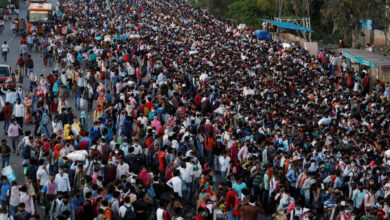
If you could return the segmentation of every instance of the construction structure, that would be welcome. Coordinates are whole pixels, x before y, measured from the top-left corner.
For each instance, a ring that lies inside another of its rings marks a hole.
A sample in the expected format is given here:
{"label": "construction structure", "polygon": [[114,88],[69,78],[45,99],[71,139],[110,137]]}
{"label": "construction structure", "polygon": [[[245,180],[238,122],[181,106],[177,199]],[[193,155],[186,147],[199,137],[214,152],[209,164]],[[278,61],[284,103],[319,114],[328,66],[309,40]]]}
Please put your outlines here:
{"label": "construction structure", "polygon": [[298,35],[299,35],[300,32],[304,39],[310,42],[311,42],[311,31],[307,31],[307,29],[311,30],[311,25],[310,18],[306,17],[299,18],[293,17],[295,18],[289,17],[275,17],[274,19],[275,21],[289,23],[306,28],[306,30],[301,30],[295,29]]}

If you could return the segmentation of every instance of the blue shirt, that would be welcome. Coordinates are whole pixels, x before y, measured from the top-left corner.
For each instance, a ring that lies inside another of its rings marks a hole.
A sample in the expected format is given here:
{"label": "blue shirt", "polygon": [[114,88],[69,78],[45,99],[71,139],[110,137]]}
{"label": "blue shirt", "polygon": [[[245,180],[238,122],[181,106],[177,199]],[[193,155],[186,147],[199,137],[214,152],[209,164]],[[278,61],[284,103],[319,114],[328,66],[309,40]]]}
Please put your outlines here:
{"label": "blue shirt", "polygon": [[[291,186],[295,188],[296,186],[296,178],[294,174],[294,169],[289,169],[291,170],[287,173],[286,178],[290,184]],[[299,173],[298,174],[299,176]]]}
{"label": "blue shirt", "polygon": [[237,191],[239,196],[240,196],[241,199],[242,197],[241,193],[242,189],[247,188],[246,184],[243,182],[240,184],[236,184],[238,183],[233,184],[233,187],[232,188]]}
{"label": "blue shirt", "polygon": [[353,193],[352,200],[355,208],[359,208],[363,201],[365,196],[368,192],[366,189],[361,190],[363,191],[355,190]]}
{"label": "blue shirt", "polygon": [[339,188],[341,188],[343,184],[343,181],[342,177],[337,177],[335,180],[333,188],[334,189],[338,187]]}
{"label": "blue shirt", "polygon": [[76,211],[78,207],[80,207],[84,201],[83,197],[81,195],[78,199],[75,195],[75,197],[73,197],[72,202],[74,210]]}
{"label": "blue shirt", "polygon": [[336,199],[334,198],[330,198],[324,202],[324,208],[335,208],[337,206],[336,201]]}
{"label": "blue shirt", "polygon": [[2,182],[1,185],[1,195],[0,197],[2,201],[6,201],[7,199],[8,192],[11,188],[11,186],[7,181],[6,183]]}

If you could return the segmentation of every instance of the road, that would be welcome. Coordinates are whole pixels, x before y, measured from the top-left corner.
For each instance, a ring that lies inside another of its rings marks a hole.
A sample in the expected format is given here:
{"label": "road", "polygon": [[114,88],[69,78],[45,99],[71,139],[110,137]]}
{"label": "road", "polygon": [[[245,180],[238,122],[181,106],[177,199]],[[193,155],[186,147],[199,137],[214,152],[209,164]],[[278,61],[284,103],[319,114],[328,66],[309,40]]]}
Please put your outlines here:
{"label": "road", "polygon": [[[0,35],[0,45],[5,41],[7,41],[10,49],[8,56],[8,61],[6,62],[0,57],[0,64],[6,64],[10,65],[12,69],[16,69],[16,62],[19,56],[20,52],[20,46],[21,36],[14,36],[11,29],[11,25],[12,21],[10,19],[5,23],[5,27],[3,31]],[[30,54],[34,62],[34,73],[39,77],[42,73],[45,77],[53,68],[45,66],[43,63],[43,58],[42,54],[38,52],[32,51]],[[20,185],[25,184],[25,178],[24,176],[21,157],[18,155],[12,154],[10,160],[10,164],[14,171],[16,176],[16,182]],[[27,9],[29,5],[29,1],[21,1],[20,4],[19,18],[26,18],[27,13]],[[26,94],[29,88],[29,80],[24,79],[23,84],[23,88]],[[31,130],[33,133],[34,129],[34,125],[24,125],[24,131]],[[37,206],[37,210],[42,219],[44,219],[44,211],[41,207]],[[0,122],[0,134],[4,134],[3,130],[3,126],[4,122]],[[2,136],[1,139],[6,139],[9,145],[11,145],[10,139],[6,136]],[[92,114],[88,114],[88,121],[91,122],[92,120]],[[54,0],[48,0],[47,2],[55,4],[58,1]],[[78,116],[80,112],[74,108],[73,111]],[[73,104],[73,100],[68,100],[68,104]],[[13,19],[17,18],[14,14]],[[6,96],[3,96],[4,101]]]}

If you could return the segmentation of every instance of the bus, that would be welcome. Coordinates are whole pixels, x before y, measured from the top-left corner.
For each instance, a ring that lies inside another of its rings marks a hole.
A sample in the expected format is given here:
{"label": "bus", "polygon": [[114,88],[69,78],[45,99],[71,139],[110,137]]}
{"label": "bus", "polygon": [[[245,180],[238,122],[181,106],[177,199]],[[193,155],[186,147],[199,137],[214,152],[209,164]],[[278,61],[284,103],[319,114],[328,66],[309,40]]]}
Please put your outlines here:
{"label": "bus", "polygon": [[35,3],[46,3],[46,0],[30,0],[30,4]]}
{"label": "bus", "polygon": [[32,26],[35,26],[37,30],[37,33],[42,34],[43,32],[42,24],[47,24],[52,22],[53,21],[52,16],[52,4],[48,3],[31,3],[28,9],[27,22],[27,32],[30,33],[32,32],[31,29]]}

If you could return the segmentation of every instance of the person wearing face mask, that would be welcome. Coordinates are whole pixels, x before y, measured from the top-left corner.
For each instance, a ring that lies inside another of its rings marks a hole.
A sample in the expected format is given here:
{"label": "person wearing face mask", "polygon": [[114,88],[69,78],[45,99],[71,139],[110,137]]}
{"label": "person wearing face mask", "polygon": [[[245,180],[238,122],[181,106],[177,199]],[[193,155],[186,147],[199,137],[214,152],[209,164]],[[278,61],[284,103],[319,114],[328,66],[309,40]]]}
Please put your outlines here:
{"label": "person wearing face mask", "polygon": [[86,172],[83,168],[83,164],[79,164],[77,167],[77,169],[76,173],[74,177],[73,185],[73,189],[78,189],[82,187],[85,183]]}
{"label": "person wearing face mask", "polygon": [[21,135],[20,130],[22,129],[18,123],[17,123],[16,119],[12,119],[12,123],[9,125],[8,129],[8,133],[7,133],[10,138],[12,142],[12,149],[14,153],[17,151],[16,146],[16,142],[17,142],[20,135]]}
{"label": "person wearing face mask", "polygon": [[55,181],[57,185],[57,189],[59,193],[60,192],[66,193],[71,191],[70,183],[69,179],[69,175],[66,173],[64,173],[64,168],[62,167],[60,167],[58,173],[55,177]]}
{"label": "person wearing face mask", "polygon": [[363,184],[362,183],[358,183],[357,189],[354,190],[352,194],[352,200],[354,208],[355,208],[359,209],[362,204],[363,201],[365,196],[368,192],[367,190],[363,188]]}
{"label": "person wearing face mask", "polygon": [[368,180],[368,184],[366,186],[367,191],[368,190],[372,188],[374,186],[375,186],[376,183],[375,182],[374,176],[370,175],[371,176]]}
{"label": "person wearing face mask", "polygon": [[126,163],[124,161],[122,157],[119,158],[119,163],[117,165],[116,175],[116,179],[120,179],[122,175],[123,175],[127,176],[129,173],[129,165]]}
{"label": "person wearing face mask", "polygon": [[127,139],[125,139],[125,141],[124,139],[120,148],[120,150],[122,150],[124,154],[124,158],[125,157],[129,155],[129,145]]}
{"label": "person wearing face mask", "polygon": [[74,209],[73,204],[69,202],[70,199],[68,194],[67,196],[66,194],[62,196],[62,199],[56,207],[53,207],[51,214],[52,214],[51,217],[54,217],[55,220],[57,217],[58,216],[65,212],[69,212],[69,220],[75,220],[75,213]]}

